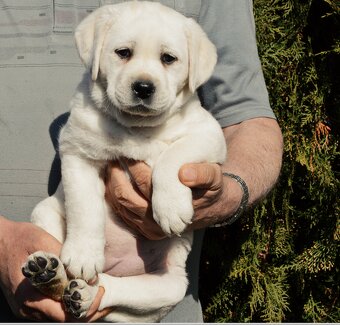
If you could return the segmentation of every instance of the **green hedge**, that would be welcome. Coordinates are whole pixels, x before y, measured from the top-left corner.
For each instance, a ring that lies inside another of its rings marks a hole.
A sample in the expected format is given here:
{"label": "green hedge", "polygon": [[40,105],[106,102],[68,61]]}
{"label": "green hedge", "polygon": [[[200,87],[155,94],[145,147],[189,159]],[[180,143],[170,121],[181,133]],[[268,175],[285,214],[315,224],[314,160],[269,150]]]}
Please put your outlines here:
{"label": "green hedge", "polygon": [[271,103],[283,132],[285,145],[283,166],[279,182],[269,197],[236,224],[224,229],[211,229],[207,231],[201,264],[200,295],[204,310],[205,320],[211,322],[340,322],[339,295],[339,243],[340,239],[339,202],[340,185],[339,170],[340,81],[340,9],[339,0],[254,0],[254,6],[259,52],[270,96]]}

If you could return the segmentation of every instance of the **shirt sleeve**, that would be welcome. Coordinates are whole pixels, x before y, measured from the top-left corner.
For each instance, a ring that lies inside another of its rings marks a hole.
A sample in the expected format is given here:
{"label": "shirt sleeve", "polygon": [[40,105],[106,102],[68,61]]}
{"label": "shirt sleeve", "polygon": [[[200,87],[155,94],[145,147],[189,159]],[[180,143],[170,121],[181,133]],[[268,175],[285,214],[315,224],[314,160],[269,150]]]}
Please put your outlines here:
{"label": "shirt sleeve", "polygon": [[203,0],[198,21],[217,48],[218,56],[218,61],[211,79],[198,90],[203,106],[210,111],[223,127],[239,123],[246,120],[258,117],[276,118],[271,108],[258,54],[256,40],[252,0]]}

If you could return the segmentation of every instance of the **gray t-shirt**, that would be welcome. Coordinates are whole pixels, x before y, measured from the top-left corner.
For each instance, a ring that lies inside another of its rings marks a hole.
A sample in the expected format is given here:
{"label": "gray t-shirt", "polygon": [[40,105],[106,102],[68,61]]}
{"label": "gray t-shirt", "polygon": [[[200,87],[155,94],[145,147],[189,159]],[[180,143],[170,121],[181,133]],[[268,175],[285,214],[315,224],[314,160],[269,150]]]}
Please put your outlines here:
{"label": "gray t-shirt", "polygon": [[[1,0],[0,5],[0,174],[0,214],[14,220],[27,221],[34,206],[45,197],[54,192],[60,178],[60,163],[56,152],[58,132],[67,119],[68,103],[84,71],[77,54],[74,43],[73,32],[76,25],[87,15],[101,5],[123,2],[119,0]],[[275,118],[270,106],[257,51],[251,0],[164,0],[160,2],[199,22],[218,49],[219,60],[214,74],[207,84],[200,88],[199,94],[204,107],[210,110],[223,127],[256,117],[264,117]],[[196,232],[194,248],[188,263],[190,284],[186,298],[164,320],[168,322],[202,322],[202,317],[198,297],[198,272],[200,247],[203,236],[202,232]]]}

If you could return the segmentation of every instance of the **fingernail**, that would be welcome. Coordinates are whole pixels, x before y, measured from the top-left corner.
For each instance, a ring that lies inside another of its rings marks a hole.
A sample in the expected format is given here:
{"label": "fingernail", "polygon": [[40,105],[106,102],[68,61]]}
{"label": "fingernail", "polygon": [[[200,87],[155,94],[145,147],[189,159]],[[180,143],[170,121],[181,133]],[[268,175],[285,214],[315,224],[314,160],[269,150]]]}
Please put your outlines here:
{"label": "fingernail", "polygon": [[186,182],[191,182],[196,181],[197,177],[197,173],[196,169],[190,168],[185,168],[182,170],[181,177],[182,175],[182,180]]}

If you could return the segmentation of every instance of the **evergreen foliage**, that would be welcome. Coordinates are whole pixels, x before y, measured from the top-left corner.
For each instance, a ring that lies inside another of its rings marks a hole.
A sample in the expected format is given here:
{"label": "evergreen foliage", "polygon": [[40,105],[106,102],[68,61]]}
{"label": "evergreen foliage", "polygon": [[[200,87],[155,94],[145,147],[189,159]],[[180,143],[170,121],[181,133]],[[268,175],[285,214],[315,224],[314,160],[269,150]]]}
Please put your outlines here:
{"label": "evergreen foliage", "polygon": [[215,228],[207,230],[202,259],[200,296],[205,312],[205,321],[214,322],[340,322],[339,291],[339,253],[340,231],[339,212],[340,208],[339,195],[340,190],[339,167],[340,83],[340,0],[254,0],[254,6],[259,52],[272,105],[283,132],[285,145],[283,166],[279,182],[269,197],[235,224],[227,228]]}

